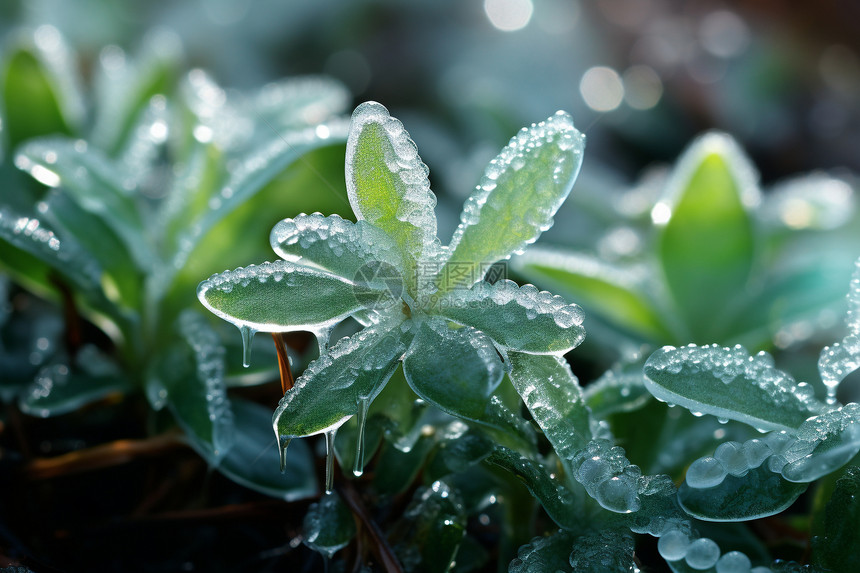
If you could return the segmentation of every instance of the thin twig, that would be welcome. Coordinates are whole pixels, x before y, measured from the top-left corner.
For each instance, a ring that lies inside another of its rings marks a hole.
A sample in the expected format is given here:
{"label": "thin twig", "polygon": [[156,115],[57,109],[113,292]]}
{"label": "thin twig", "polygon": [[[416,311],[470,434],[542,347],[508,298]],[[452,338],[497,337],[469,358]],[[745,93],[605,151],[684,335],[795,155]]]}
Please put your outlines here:
{"label": "thin twig", "polygon": [[341,481],[336,484],[335,488],[340,496],[365,528],[374,542],[371,549],[384,568],[387,573],[404,573],[400,563],[384,536],[375,522],[365,509],[354,487],[347,481]]}
{"label": "thin twig", "polygon": [[286,337],[284,333],[272,333],[272,335],[277,353],[282,390],[284,394],[294,386],[294,378],[291,371],[287,349]]}
{"label": "thin twig", "polygon": [[123,464],[130,462],[141,457],[159,455],[169,450],[188,447],[185,443],[181,441],[179,434],[171,432],[142,440],[119,440],[50,458],[39,458],[32,461],[25,466],[24,471],[25,476],[32,479],[47,479],[63,475],[91,471]]}

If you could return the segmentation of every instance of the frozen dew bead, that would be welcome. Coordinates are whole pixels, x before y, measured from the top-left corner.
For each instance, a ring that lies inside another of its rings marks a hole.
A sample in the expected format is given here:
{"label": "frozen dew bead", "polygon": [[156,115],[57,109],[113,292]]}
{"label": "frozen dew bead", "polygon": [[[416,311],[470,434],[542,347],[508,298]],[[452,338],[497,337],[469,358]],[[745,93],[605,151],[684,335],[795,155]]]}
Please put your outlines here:
{"label": "frozen dew bead", "polygon": [[598,486],[596,497],[599,504],[606,509],[619,513],[630,513],[640,510],[641,504],[636,491],[636,485],[634,481],[625,479],[621,477],[614,477],[605,481]]}
{"label": "frozen dew bead", "polygon": [[760,466],[772,453],[770,446],[762,440],[757,439],[753,439],[744,443],[742,448],[748,468],[754,469]]}
{"label": "frozen dew bead", "polygon": [[719,546],[712,540],[707,538],[701,538],[692,542],[688,547],[685,556],[686,563],[693,569],[702,570],[708,569],[716,564],[720,554]]}
{"label": "frozen dew bead", "polygon": [[693,488],[702,489],[713,487],[722,483],[727,475],[726,467],[723,462],[713,457],[704,457],[693,462],[688,469],[686,475],[686,481],[688,486]]}
{"label": "frozen dew bead", "polygon": [[658,542],[658,551],[663,558],[668,561],[677,561],[685,557],[690,542],[688,536],[680,531],[676,530],[672,530],[661,537]]}
{"label": "frozen dew bead", "polygon": [[718,446],[715,452],[714,457],[723,463],[727,472],[732,475],[739,477],[748,473],[749,467],[747,463],[742,444],[734,441],[729,441]]}
{"label": "frozen dew bead", "polygon": [[772,571],[769,567],[763,566],[758,566],[751,569],[749,573],[772,573]]}
{"label": "frozen dew bead", "polygon": [[716,573],[750,573],[751,563],[750,559],[743,553],[738,551],[731,551],[721,556],[717,562],[716,567]]}

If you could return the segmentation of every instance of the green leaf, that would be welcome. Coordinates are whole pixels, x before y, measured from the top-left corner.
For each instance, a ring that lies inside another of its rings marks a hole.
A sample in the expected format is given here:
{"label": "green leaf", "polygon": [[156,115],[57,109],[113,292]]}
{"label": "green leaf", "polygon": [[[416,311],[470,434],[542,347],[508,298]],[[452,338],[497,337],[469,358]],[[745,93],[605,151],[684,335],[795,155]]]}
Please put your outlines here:
{"label": "green leaf", "polygon": [[645,339],[661,342],[671,341],[676,338],[665,324],[655,303],[646,293],[658,293],[660,288],[644,267],[624,267],[609,263],[588,255],[536,246],[511,261],[512,268],[528,280],[562,294],[589,309],[590,313],[600,315],[615,326],[628,330]]}
{"label": "green leaf", "polygon": [[[217,470],[235,482],[266,495],[288,501],[304,499],[318,495],[318,482],[314,469],[314,459],[310,447],[302,440],[293,440],[290,445],[283,473],[279,470],[279,452],[271,431],[271,409],[243,399],[233,398],[231,402],[234,418],[234,445],[221,460]],[[214,459],[209,462],[214,465]]]}
{"label": "green leaf", "polygon": [[323,76],[308,76],[291,78],[267,84],[246,101],[238,103],[238,112],[260,122],[259,129],[267,130],[273,135],[282,131],[310,125],[314,126],[346,110],[352,99],[352,95],[346,87],[335,79]]}
{"label": "green leaf", "polygon": [[73,237],[97,262],[104,272],[101,278],[101,285],[106,297],[114,303],[129,309],[139,309],[142,305],[142,282],[141,270],[135,264],[124,245],[100,217],[84,210],[61,190],[51,190],[40,208],[44,218],[62,237]]}
{"label": "green leaf", "polygon": [[437,441],[433,436],[427,437],[420,434],[418,438],[408,449],[402,449],[392,442],[383,441],[376,464],[378,470],[373,473],[373,490],[381,496],[391,496],[400,494],[409,489],[415,482],[416,477],[425,469],[427,458]]}
{"label": "green leaf", "polygon": [[512,350],[537,354],[563,354],[580,344],[586,335],[582,327],[583,313],[578,306],[566,303],[563,299],[545,291],[540,292],[532,285],[519,286],[511,281],[506,280],[491,284],[481,281],[467,290],[451,291],[438,302],[438,312],[450,320],[482,331],[500,345]]}
{"label": "green leaf", "polygon": [[[133,387],[115,365],[101,372],[90,373],[77,366],[73,369],[65,364],[55,364],[41,369],[32,383],[20,392],[17,405],[24,414],[45,418],[68,413],[113,394],[125,393]],[[92,356],[95,352],[93,347],[84,347],[88,350],[80,357],[77,362]]]}
{"label": "green leaf", "polygon": [[[352,283],[323,271],[297,265],[287,261],[280,260],[272,263],[267,262],[214,275],[200,283],[197,291],[199,300],[213,313],[237,326],[265,332],[285,332],[299,330],[314,330],[334,324],[363,307],[356,295],[356,286]],[[388,296],[384,290],[379,290],[379,297]]]}
{"label": "green leaf", "polygon": [[813,539],[814,556],[817,564],[836,573],[848,573],[856,570],[857,557],[860,552],[860,538],[857,534],[857,525],[860,521],[860,466],[851,466],[837,482],[832,496],[825,509],[824,525],[822,535]]}
{"label": "green leaf", "polygon": [[570,473],[572,473],[571,463],[577,452],[583,449],[591,438],[590,421],[590,414],[584,402],[582,391],[567,362],[562,357],[512,353],[510,357],[512,367],[510,379],[528,408],[530,413],[552,445],[554,450]]}
{"label": "green leaf", "polygon": [[706,342],[719,337],[729,321],[739,293],[743,292],[751,271],[755,254],[755,238],[752,220],[747,211],[758,199],[758,192],[751,166],[731,138],[725,135],[712,133],[702,137],[692,144],[679,161],[669,182],[666,195],[654,207],[652,218],[660,228],[657,241],[659,258],[667,284],[696,342]]}
{"label": "green leaf", "polygon": [[508,573],[535,573],[558,572],[567,573],[571,572],[569,560],[575,537],[569,532],[563,530],[559,530],[548,536],[536,537],[527,544],[519,548],[516,559],[511,562],[508,569]]}
{"label": "green leaf", "polygon": [[482,278],[490,264],[508,257],[536,240],[540,234],[552,225],[554,214],[569,194],[580,168],[584,149],[584,136],[574,128],[572,118],[564,112],[559,112],[546,120],[520,131],[488,166],[479,184],[464,206],[460,224],[455,232],[450,245],[451,255],[439,278],[440,288],[443,292],[462,285],[468,286]]}
{"label": "green leaf", "polygon": [[473,328],[467,327],[456,329],[449,328],[443,320],[429,319],[421,323],[412,345],[404,358],[404,373],[411,388],[423,399],[451,415],[478,421],[485,415],[491,395],[503,377],[503,365],[490,339]]}
{"label": "green leaf", "polygon": [[624,533],[610,530],[605,530],[600,532],[578,537],[573,545],[572,551],[570,555],[570,563],[573,573],[631,573],[637,570],[634,560],[634,541],[629,532]]}
{"label": "green leaf", "polygon": [[181,42],[175,33],[163,29],[146,34],[136,57],[126,57],[120,49],[106,48],[99,60],[95,75],[95,122],[92,133],[92,142],[112,155],[119,151],[130,134],[140,113],[155,95],[168,93],[172,89],[182,57]]}
{"label": "green leaf", "polygon": [[[56,38],[55,49],[46,52],[39,48],[37,43],[15,47],[5,56],[2,69],[0,102],[2,102],[5,138],[10,150],[27,139],[53,133],[69,133],[74,122],[78,119],[73,99],[76,92],[70,73],[72,68],[68,54],[61,38]],[[50,60],[56,61],[57,65],[49,65]]]}
{"label": "green leaf", "polygon": [[318,502],[311,505],[303,521],[304,542],[307,546],[331,559],[335,552],[344,547],[355,537],[356,531],[355,521],[351,512],[336,493],[327,493]]}
{"label": "green leaf", "polygon": [[463,506],[458,493],[442,481],[436,481],[428,488],[418,490],[403,516],[390,536],[395,552],[407,570],[418,570],[428,573],[444,573],[450,570],[460,544],[465,536],[467,520]]}
{"label": "green leaf", "polygon": [[350,204],[357,218],[366,221],[387,233],[400,248],[406,261],[407,283],[412,291],[415,285],[415,262],[425,256],[433,254],[432,245],[437,242],[435,212],[436,198],[430,189],[427,168],[418,155],[417,148],[399,120],[392,118],[385,107],[375,102],[365,102],[357,107],[353,113],[346,153],[346,182]]}
{"label": "green leaf", "polygon": [[772,471],[779,472],[787,480],[801,483],[814,481],[836,470],[851,460],[860,450],[860,404],[850,403],[845,406],[808,419],[798,428],[796,438],[791,444],[769,460],[769,466]]}
{"label": "green leaf", "polygon": [[189,309],[180,316],[178,324],[179,333],[186,347],[175,348],[165,358],[156,374],[167,393],[167,403],[183,430],[196,437],[192,444],[205,448],[208,458],[216,465],[233,446],[235,433],[234,419],[224,380],[224,349],[217,335],[206,323],[202,316]]}
{"label": "green leaf", "polygon": [[22,146],[15,158],[16,167],[29,172],[34,178],[50,187],[62,186],[63,190],[83,209],[101,218],[123,242],[140,269],[150,269],[154,263],[152,245],[147,242],[144,230],[144,224],[133,194],[133,181],[127,181],[119,170],[100,150],[88,147],[85,142],[55,137],[48,137],[31,141]]}
{"label": "green leaf", "polygon": [[681,506],[689,515],[705,521],[745,521],[777,514],[791,505],[807,489],[807,484],[799,484],[786,481],[778,473],[774,473],[763,465],[749,471],[743,478],[728,474],[719,485],[709,488],[691,488],[686,482],[681,485],[678,492],[678,499]]}
{"label": "green leaf", "polygon": [[623,371],[609,370],[596,380],[588,385],[583,392],[584,399],[594,418],[605,419],[612,414],[633,412],[645,406],[653,398],[644,385],[644,377],[641,371]]}
{"label": "green leaf", "polygon": [[541,464],[524,456],[513,450],[498,445],[493,452],[485,459],[484,463],[502,468],[519,479],[540,503],[553,521],[562,528],[574,531],[580,531],[584,525],[582,518],[583,510],[582,500],[578,498],[558,480],[550,476],[546,469]]}
{"label": "green leaf", "polygon": [[341,339],[328,352],[312,363],[296,381],[294,387],[285,394],[274,414],[273,423],[276,434],[281,440],[317,434],[335,429],[358,411],[360,401],[373,401],[397,368],[399,360],[407,348],[412,333],[400,330],[403,324],[389,321],[365,329],[350,337]]}
{"label": "green leaf", "polygon": [[72,238],[59,238],[51,229],[46,227],[36,218],[22,216],[4,207],[0,207],[0,240],[22,252],[17,257],[11,252],[4,253],[3,262],[38,284],[47,284],[45,267],[38,263],[43,262],[60,274],[66,277],[80,290],[94,296],[101,291],[101,269],[90,253],[86,251]]}
{"label": "green leaf", "polygon": [[658,399],[683,406],[694,412],[711,414],[721,418],[736,420],[758,428],[794,431],[809,417],[820,412],[824,405],[815,400],[813,390],[808,384],[795,382],[789,375],[775,368],[772,357],[763,351],[752,357],[739,345],[732,348],[689,345],[681,348],[664,347],[650,356],[644,367],[646,388]]}
{"label": "green leaf", "polygon": [[388,263],[401,273],[405,272],[402,258],[397,246],[387,234],[365,221],[349,222],[336,215],[326,217],[317,213],[310,215],[302,214],[296,217],[278,222],[271,231],[270,242],[274,251],[283,258],[303,265],[316,266],[349,280],[354,280],[360,272],[380,262]]}

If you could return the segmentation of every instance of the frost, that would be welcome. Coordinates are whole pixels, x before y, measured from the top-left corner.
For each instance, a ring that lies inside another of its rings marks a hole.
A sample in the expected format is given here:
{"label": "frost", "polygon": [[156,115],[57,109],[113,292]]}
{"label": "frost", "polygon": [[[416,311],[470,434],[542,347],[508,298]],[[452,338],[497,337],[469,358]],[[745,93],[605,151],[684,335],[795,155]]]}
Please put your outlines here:
{"label": "frost", "polygon": [[846,316],[846,323],[849,333],[842,341],[826,347],[822,351],[819,358],[818,367],[822,380],[827,388],[827,398],[828,404],[835,404],[837,387],[849,374],[860,367],[860,258],[855,263],[855,270],[852,276],[847,297],[848,301],[848,308]]}
{"label": "frost", "polygon": [[775,368],[772,357],[763,351],[752,357],[743,347],[723,348],[716,345],[700,347],[692,344],[681,348],[665,347],[651,355],[645,365],[646,387],[657,399],[684,406],[692,411],[715,415],[720,418],[733,419],[760,428],[794,430],[810,416],[819,413],[825,406],[814,398],[814,393],[808,384],[795,382],[789,375]]}

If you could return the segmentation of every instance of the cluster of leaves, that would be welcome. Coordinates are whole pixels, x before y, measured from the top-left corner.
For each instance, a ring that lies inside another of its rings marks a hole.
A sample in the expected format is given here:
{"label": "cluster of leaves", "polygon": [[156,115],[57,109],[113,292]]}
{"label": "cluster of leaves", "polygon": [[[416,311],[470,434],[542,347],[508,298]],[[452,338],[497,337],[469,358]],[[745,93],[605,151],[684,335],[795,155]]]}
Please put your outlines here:
{"label": "cluster of leaves", "polygon": [[[237,257],[257,256],[257,249],[238,239],[249,225],[270,225],[262,205],[292,209],[298,194],[284,193],[284,181],[303,182],[345,137],[347,125],[341,115],[350,97],[342,86],[325,78],[299,79],[268,85],[258,93],[247,95],[224,90],[200,69],[181,74],[182,54],[175,37],[160,35],[149,37],[134,58],[115,46],[103,49],[93,73],[92,90],[83,90],[73,55],[53,28],[43,28],[20,37],[5,53],[2,68],[4,162],[0,168],[4,191],[0,211],[0,239],[3,270],[27,290],[64,305],[70,321],[89,320],[107,336],[97,345],[90,338],[66,343],[62,315],[39,308],[3,315],[2,381],[3,400],[16,402],[23,413],[44,417],[61,415],[113,394],[145,390],[154,409],[169,408],[193,447],[223,473],[254,489],[291,500],[317,491],[310,452],[298,447],[290,476],[283,480],[273,465],[247,463],[263,451],[278,459],[266,428],[269,415],[264,407],[226,396],[228,387],[268,379],[265,372],[242,373],[236,357],[240,351],[195,311],[194,288],[200,273],[213,272]],[[302,155],[326,146],[322,151],[296,162]]]}
{"label": "cluster of leaves", "polygon": [[[153,408],[169,410],[193,446],[212,466],[242,485],[285,500],[319,496],[309,436],[324,435],[327,452],[325,491],[304,519],[303,542],[344,568],[396,571],[465,571],[508,566],[510,571],[629,571],[661,563],[648,539],[673,572],[801,571],[797,563],[777,561],[742,523],[785,511],[815,482],[811,551],[815,567],[848,572],[859,548],[855,534],[860,408],[835,402],[837,385],[860,365],[860,269],[849,284],[848,335],[823,350],[818,365],[824,384],[797,383],[766,354],[716,346],[663,347],[646,360],[619,365],[583,388],[562,356],[584,340],[583,311],[555,295],[496,277],[494,264],[516,254],[512,268],[539,284],[551,284],[603,319],[597,330],[656,345],[740,341],[758,348],[786,329],[792,334],[843,295],[853,258],[810,255],[856,234],[851,189],[833,178],[818,179],[834,190],[818,201],[807,183],[761,198],[749,165],[727,137],[711,134],[694,144],[641,215],[617,213],[608,239],[626,254],[610,262],[582,253],[525,249],[547,230],[571,190],[583,158],[584,139],[564,112],[519,132],[485,170],[449,246],[439,242],[427,169],[402,124],[375,102],[357,107],[350,125],[340,116],[348,97],[338,85],[316,78],[275,84],[250,97],[224,91],[199,70],[180,75],[178,53],[159,37],[134,60],[118,49],[104,49],[95,70],[92,108],[83,104],[61,39],[43,31],[11,48],[2,64],[4,201],[0,209],[1,264],[15,282],[99,326],[108,343],[79,345],[62,342],[63,320],[41,308],[0,314],[3,400],[39,417],[63,414],[115,392],[144,392]],[[355,216],[295,215],[305,200],[297,192],[326,157],[310,150],[346,140],[344,204],[314,200],[316,209]],[[229,386],[275,381],[271,346],[253,348],[260,368],[242,371],[257,331],[274,333],[285,394],[275,411],[228,393]],[[197,286],[201,303],[240,330],[241,337],[192,310],[194,284],[212,271],[267,257],[249,232],[271,228],[274,213],[293,216],[274,224],[269,244],[282,259],[215,274]],[[316,361],[294,355],[291,368],[283,333],[310,330],[320,342]]]}
{"label": "cluster of leaves", "polygon": [[[631,571],[636,568],[632,532],[660,538],[659,551],[673,571],[750,571],[752,561],[762,562],[756,571],[789,570],[795,564],[771,561],[763,549],[743,540],[738,548],[718,546],[706,522],[742,522],[779,513],[796,501],[810,483],[839,470],[860,451],[860,412],[855,404],[838,407],[834,387],[860,364],[860,346],[856,342],[860,309],[860,269],[852,280],[847,338],[823,351],[819,367],[829,390],[827,404],[816,399],[814,388],[775,368],[769,354],[750,355],[741,346],[663,347],[637,371],[611,372],[583,391],[562,355],[583,341],[582,313],[550,293],[506,281],[487,281],[487,268],[537,239],[568,194],[582,158],[584,140],[564,113],[522,130],[489,166],[465,208],[451,244],[443,247],[437,239],[427,172],[404,128],[380,104],[365,103],[354,111],[347,147],[347,190],[358,223],[314,214],[285,219],[272,229],[270,245],[283,259],[217,274],[199,284],[198,297],[211,311],[248,333],[310,330],[318,334],[322,353],[285,393],[272,422],[282,449],[294,438],[324,433],[330,454],[362,476],[368,455],[378,451],[373,485],[386,494],[386,474],[397,473],[396,456],[426,455],[422,479],[431,487],[419,491],[408,514],[417,540],[394,549],[408,570],[448,570],[460,548],[472,547],[463,529],[470,510],[484,512],[487,504],[468,500],[477,477],[501,470],[521,480],[559,530],[521,547],[510,571]],[[666,205],[663,265],[680,304],[695,305],[688,324],[705,319],[695,289],[727,298],[746,283],[752,267],[752,237],[732,157],[724,155],[726,140],[714,137],[701,141],[682,162],[683,187],[673,190],[677,202]],[[661,406],[650,397],[690,409],[690,420],[708,413],[719,419],[716,425],[675,418],[656,444],[663,473],[646,474],[629,460],[611,432],[612,415],[648,409],[653,418]],[[325,501],[313,510],[312,530],[317,548],[331,556],[356,533],[339,507],[330,472]],[[694,267],[695,249],[709,248],[704,258],[721,262],[708,285],[701,272],[684,282],[679,270]],[[365,329],[328,345],[330,327],[351,314]],[[727,245],[694,200],[701,192],[718,223],[735,220]],[[836,564],[835,544],[819,543],[816,559]],[[680,489],[673,483],[692,461]],[[468,560],[455,559],[462,571],[475,565]],[[419,433],[436,447],[419,448]],[[492,498],[516,496],[493,488]],[[326,522],[339,536],[322,536]],[[411,458],[406,476],[415,474]]]}

